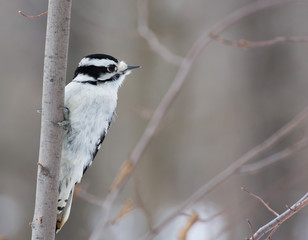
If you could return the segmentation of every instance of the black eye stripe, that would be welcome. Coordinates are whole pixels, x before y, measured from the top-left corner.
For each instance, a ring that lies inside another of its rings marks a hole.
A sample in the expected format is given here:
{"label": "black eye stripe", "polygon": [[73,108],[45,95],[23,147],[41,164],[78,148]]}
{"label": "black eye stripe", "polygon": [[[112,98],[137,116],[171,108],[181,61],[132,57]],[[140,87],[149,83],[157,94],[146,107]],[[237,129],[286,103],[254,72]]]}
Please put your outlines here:
{"label": "black eye stripe", "polygon": [[110,73],[109,72],[106,67],[100,66],[96,66],[90,65],[92,66],[81,66],[76,69],[74,76],[74,78],[79,74],[83,74],[88,75],[96,79],[100,77],[102,75],[100,74],[108,73]]}

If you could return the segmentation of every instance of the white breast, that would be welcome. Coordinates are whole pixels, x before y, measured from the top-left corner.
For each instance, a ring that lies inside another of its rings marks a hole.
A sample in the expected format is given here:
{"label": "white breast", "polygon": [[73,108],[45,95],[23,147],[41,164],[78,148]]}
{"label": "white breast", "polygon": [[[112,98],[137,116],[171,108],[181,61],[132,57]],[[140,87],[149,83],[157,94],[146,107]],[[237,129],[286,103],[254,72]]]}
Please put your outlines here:
{"label": "white breast", "polygon": [[98,142],[102,136],[106,134],[117,104],[117,94],[118,88],[124,79],[124,76],[121,81],[115,82],[102,83],[101,85],[93,85],[85,83],[72,82],[67,85],[65,89],[65,106],[69,108],[70,111],[69,118],[71,126],[71,131],[64,131],[63,138],[61,163],[60,165],[59,184],[58,213],[61,217],[61,211],[66,205],[76,183],[80,182],[83,174],[84,169],[92,163],[93,156],[98,146]]}
{"label": "white breast", "polygon": [[74,183],[80,181],[82,176],[84,167],[89,165],[91,163],[94,149],[96,149],[97,143],[101,136],[106,133],[116,107],[117,101],[117,88],[106,85],[102,86],[72,82],[65,87],[65,106],[70,109],[70,122],[72,130],[70,133],[65,132],[63,140],[62,158],[61,165],[60,177],[64,178],[69,175],[77,179],[73,179]]}

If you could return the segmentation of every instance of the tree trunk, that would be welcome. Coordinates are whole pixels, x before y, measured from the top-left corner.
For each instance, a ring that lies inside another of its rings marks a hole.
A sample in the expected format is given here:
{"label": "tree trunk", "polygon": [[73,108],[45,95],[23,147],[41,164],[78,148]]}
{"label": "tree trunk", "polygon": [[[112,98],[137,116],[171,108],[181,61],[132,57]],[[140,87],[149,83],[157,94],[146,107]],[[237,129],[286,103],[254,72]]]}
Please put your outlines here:
{"label": "tree trunk", "polygon": [[59,107],[64,105],[64,91],[66,75],[67,58],[69,37],[70,20],[71,4],[71,0],[49,0],[48,13],[45,50],[42,104],[41,135],[37,180],[36,197],[34,215],[32,226],[32,240],[42,239],[47,240],[52,240],[55,238],[56,212],[58,192],[58,185],[59,169],[61,157],[62,141],[62,128],[56,125],[55,123],[63,120],[63,112]]}

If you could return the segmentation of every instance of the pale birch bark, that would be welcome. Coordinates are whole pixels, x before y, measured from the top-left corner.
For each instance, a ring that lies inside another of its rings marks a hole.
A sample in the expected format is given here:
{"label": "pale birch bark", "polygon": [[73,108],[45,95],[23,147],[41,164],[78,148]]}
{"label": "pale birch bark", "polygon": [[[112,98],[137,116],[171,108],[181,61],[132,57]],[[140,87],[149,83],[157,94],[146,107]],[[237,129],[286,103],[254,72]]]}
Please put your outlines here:
{"label": "pale birch bark", "polygon": [[71,4],[71,0],[49,0],[48,12],[44,66],[43,91],[42,98],[42,108],[41,131],[40,147],[37,180],[36,197],[34,215],[32,226],[32,240],[42,239],[47,240],[53,240],[55,237],[56,213],[58,190],[58,184],[59,168],[61,156],[62,140],[62,128],[53,123],[55,123],[63,120],[63,113],[59,106],[63,105],[64,99],[64,92],[66,73],[70,20]]}

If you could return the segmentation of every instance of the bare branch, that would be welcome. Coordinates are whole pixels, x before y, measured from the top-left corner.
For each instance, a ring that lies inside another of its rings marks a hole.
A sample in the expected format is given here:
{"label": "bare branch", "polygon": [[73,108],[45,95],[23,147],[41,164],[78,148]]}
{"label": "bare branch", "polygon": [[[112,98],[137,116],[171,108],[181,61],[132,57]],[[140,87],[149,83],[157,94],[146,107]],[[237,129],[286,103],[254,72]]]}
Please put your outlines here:
{"label": "bare branch", "polygon": [[38,15],[34,15],[34,16],[24,14],[22,11],[18,11],[18,15],[19,14],[27,18],[38,18],[42,16],[47,14],[49,12],[47,11],[42,13]]}
{"label": "bare branch", "polygon": [[58,107],[63,106],[64,100],[64,88],[65,84],[67,60],[70,20],[71,6],[71,0],[50,0],[48,8],[47,28],[45,50],[42,107],[41,133],[39,159],[38,168],[36,194],[35,209],[32,224],[32,240],[40,239],[53,240],[55,236],[56,216],[58,189],[58,182],[62,143],[62,128],[55,124],[63,119],[63,111]]}
{"label": "bare branch", "polygon": [[260,41],[249,41],[242,39],[238,41],[234,41],[222,38],[222,37],[212,34],[210,34],[210,37],[215,40],[225,45],[242,48],[246,48],[246,49],[250,48],[265,47],[273,45],[284,42],[297,43],[307,43],[308,41],[308,37],[306,36],[296,36],[286,37],[282,36],[276,37],[272,39]]}
{"label": "bare branch", "polygon": [[277,162],[281,160],[283,160],[304,149],[308,147],[308,138],[304,138],[293,145],[287,148],[268,157],[256,162],[242,166],[239,170],[239,172],[244,173],[252,173],[260,170]]}
{"label": "bare branch", "polygon": [[251,240],[258,240],[268,232],[272,230],[272,231],[268,237],[267,240],[271,239],[270,238],[282,223],[298,212],[305,206],[308,204],[308,191],[301,199],[294,204],[292,205],[291,209],[286,210],[286,211],[259,229],[253,236],[254,237],[248,238]]}
{"label": "bare branch", "polygon": [[250,195],[258,200],[272,213],[276,216],[278,217],[280,215],[270,207],[269,206],[262,198],[250,192],[244,188],[242,186],[241,190],[246,192]]}
{"label": "bare branch", "polygon": [[296,116],[288,123],[266,140],[249,151],[223,171],[204,185],[199,189],[188,199],[185,202],[179,209],[168,217],[154,228],[154,233],[148,235],[147,239],[152,239],[155,235],[153,234],[160,232],[164,228],[170,224],[180,213],[184,211],[190,207],[195,203],[206,196],[210,192],[216,187],[225,181],[230,177],[244,164],[253,159],[262,153],[267,150],[275,144],[295,128],[308,117],[308,107]]}
{"label": "bare branch", "polygon": [[154,32],[149,29],[148,22],[148,0],[139,0],[137,5],[138,9],[138,31],[141,36],[145,39],[146,39],[148,43],[152,50],[161,56],[166,61],[175,65],[180,65],[183,59],[183,58],[176,55],[171,52],[170,50],[160,43],[157,37]]}
{"label": "bare branch", "polygon": [[[163,98],[156,109],[143,134],[129,156],[129,160],[131,164],[131,170],[112,190],[107,196],[102,207],[102,213],[97,225],[91,235],[90,240],[97,240],[104,230],[107,225],[111,208],[115,199],[128,180],[135,168],[139,160],[148,146],[160,125],[161,122],[167,111],[180,91],[193,64],[203,49],[213,41],[209,34],[218,35],[237,22],[246,17],[258,11],[279,5],[285,3],[294,3],[308,0],[257,0],[238,10],[227,16],[209,31],[200,36],[188,52],[186,56],[182,61],[174,80]],[[172,214],[164,221],[155,228],[153,232],[149,234],[147,239],[152,239],[158,232],[172,221],[177,215],[185,210],[217,186],[228,178],[244,164],[276,143],[280,139],[292,130],[308,116],[308,107],[294,119],[266,141],[250,151],[235,162],[228,168],[201,188],[180,207],[179,211]],[[139,17],[144,18],[140,12],[147,11],[146,6],[147,0],[140,0],[139,4],[142,5],[139,9]]]}

